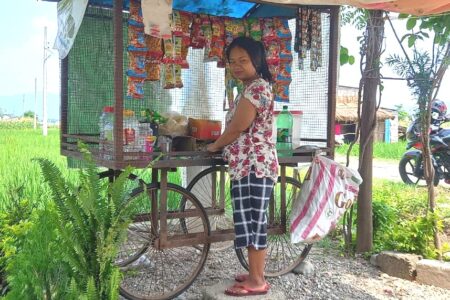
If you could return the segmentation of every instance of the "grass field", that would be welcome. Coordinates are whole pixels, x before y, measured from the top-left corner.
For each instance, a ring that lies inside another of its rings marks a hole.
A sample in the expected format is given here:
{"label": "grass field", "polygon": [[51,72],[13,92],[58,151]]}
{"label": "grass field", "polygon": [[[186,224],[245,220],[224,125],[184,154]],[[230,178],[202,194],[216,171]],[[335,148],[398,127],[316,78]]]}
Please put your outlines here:
{"label": "grass field", "polygon": [[18,190],[22,188],[22,194],[31,201],[45,201],[48,195],[47,189],[42,186],[40,170],[36,162],[31,161],[33,158],[40,157],[48,158],[58,166],[66,176],[74,177],[75,170],[69,170],[66,166],[66,158],[59,154],[59,129],[49,129],[48,136],[44,137],[40,131],[29,129],[6,129],[2,128],[0,132],[0,205],[16,194],[13,190]]}
{"label": "grass field", "polygon": [[[400,160],[403,154],[406,150],[406,141],[400,141],[400,142],[388,144],[384,143],[374,143],[374,149],[373,156],[374,158],[383,159]],[[349,148],[349,144],[346,144],[336,147],[336,153],[346,155]],[[353,156],[359,156],[359,144],[355,144],[352,149],[351,154]]]}
{"label": "grass field", "polygon": [[[4,128],[0,124],[0,208],[13,197],[19,196],[28,200],[33,203],[40,203],[48,199],[49,193],[47,186],[42,184],[42,178],[38,164],[32,158],[46,158],[53,162],[71,182],[75,184],[78,177],[78,169],[70,169],[67,165],[67,158],[60,155],[59,129],[54,128],[48,130],[48,136],[44,137],[40,130],[26,129],[18,129]],[[141,177],[144,181],[149,182],[151,177],[149,170],[137,170],[133,172]],[[181,178],[177,172],[168,172],[169,182],[180,184]]]}

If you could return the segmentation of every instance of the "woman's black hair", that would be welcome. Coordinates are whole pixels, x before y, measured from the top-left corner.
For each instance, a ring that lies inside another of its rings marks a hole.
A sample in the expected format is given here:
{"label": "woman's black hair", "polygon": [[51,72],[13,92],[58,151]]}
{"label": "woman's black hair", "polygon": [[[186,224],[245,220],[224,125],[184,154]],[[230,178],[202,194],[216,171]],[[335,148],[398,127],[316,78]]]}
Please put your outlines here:
{"label": "woman's black hair", "polygon": [[267,81],[271,83],[273,80],[271,73],[269,71],[268,65],[266,59],[265,49],[263,43],[248,37],[236,37],[232,42],[226,49],[226,55],[228,62],[230,58],[230,54],[232,49],[238,47],[243,49],[247,52],[258,75]]}

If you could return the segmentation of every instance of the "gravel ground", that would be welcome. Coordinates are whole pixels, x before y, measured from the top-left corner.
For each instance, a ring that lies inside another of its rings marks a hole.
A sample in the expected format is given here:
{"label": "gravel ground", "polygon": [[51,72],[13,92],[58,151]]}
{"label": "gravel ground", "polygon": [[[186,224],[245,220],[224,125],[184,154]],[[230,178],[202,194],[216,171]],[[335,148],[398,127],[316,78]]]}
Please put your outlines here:
{"label": "gravel ground", "polygon": [[[340,256],[336,250],[313,248],[307,259],[315,266],[315,274],[309,275],[296,275],[291,273],[281,277],[268,279],[273,288],[283,291],[287,299],[409,299],[450,299],[450,290],[420,284],[389,276],[381,272],[367,261],[361,258],[347,258]],[[189,289],[184,293],[176,298],[180,300],[189,299],[201,299],[202,290],[219,282],[232,279],[235,274],[244,272],[235,255],[233,249],[211,252],[203,270]],[[257,299],[256,296],[249,299]]]}

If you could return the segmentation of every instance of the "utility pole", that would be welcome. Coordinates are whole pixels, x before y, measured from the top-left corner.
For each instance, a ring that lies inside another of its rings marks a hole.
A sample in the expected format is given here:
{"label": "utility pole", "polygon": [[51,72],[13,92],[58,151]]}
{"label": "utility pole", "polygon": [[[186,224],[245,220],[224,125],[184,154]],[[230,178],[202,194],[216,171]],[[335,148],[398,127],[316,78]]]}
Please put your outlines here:
{"label": "utility pole", "polygon": [[33,129],[36,130],[37,126],[37,79],[35,76],[35,89],[34,106],[34,116]]}
{"label": "utility pole", "polygon": [[24,117],[25,111],[25,94],[23,94],[22,101],[22,117]]}
{"label": "utility pole", "polygon": [[44,30],[44,39],[43,60],[43,112],[42,116],[43,116],[42,126],[43,132],[43,136],[47,136],[48,135],[47,114],[47,81],[46,62],[49,57],[47,54],[48,45],[47,44],[47,28],[45,25]]}

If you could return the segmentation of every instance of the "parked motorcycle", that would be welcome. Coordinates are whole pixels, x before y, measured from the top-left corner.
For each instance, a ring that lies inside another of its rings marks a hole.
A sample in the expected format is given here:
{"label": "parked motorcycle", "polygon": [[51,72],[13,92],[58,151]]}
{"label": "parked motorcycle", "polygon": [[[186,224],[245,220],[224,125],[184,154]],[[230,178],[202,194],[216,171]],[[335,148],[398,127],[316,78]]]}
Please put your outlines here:
{"label": "parked motorcycle", "polygon": [[[445,180],[445,182],[450,184],[450,129],[445,129],[441,128],[442,124],[450,120],[450,115],[446,115],[442,116],[438,115],[433,112],[432,117],[432,130],[430,133],[430,146],[432,154],[432,160],[435,171],[435,175],[433,183],[436,187],[441,179]],[[406,148],[407,152],[403,154],[399,164],[399,169],[400,175],[404,183],[412,185],[417,185],[422,180],[424,180],[423,158],[422,153],[423,145],[421,139],[420,125],[418,120],[416,120],[407,128],[406,136],[408,143]]]}

